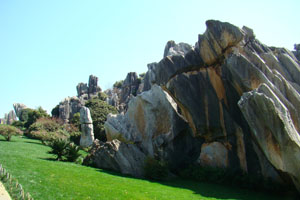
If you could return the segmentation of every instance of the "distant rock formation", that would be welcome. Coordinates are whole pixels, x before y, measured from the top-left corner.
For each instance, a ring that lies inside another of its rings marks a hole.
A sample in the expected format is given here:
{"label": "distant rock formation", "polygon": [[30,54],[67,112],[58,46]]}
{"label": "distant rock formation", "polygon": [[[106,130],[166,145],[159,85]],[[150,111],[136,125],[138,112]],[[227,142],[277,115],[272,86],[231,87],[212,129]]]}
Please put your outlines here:
{"label": "distant rock formation", "polygon": [[94,140],[93,123],[90,112],[89,108],[83,106],[80,110],[80,119],[81,129],[82,133],[80,141],[80,146],[84,147],[88,147],[92,145]]}
{"label": "distant rock formation", "polygon": [[[191,164],[197,163],[202,166],[208,166],[243,171],[250,175],[261,176],[272,181],[289,185],[294,185],[300,192],[300,166],[299,162],[300,152],[300,66],[295,53],[284,48],[268,47],[257,40],[252,29],[245,27],[241,29],[231,24],[209,19],[206,23],[207,28],[203,35],[199,35],[198,40],[194,47],[180,42],[177,46],[174,41],[167,42],[163,59],[159,62],[148,65],[148,69],[143,82],[143,93],[131,97],[125,115],[109,115],[105,127],[108,140],[107,144],[99,144],[91,152],[102,152],[89,155],[91,160],[97,161],[110,158],[109,149],[113,149],[114,155],[118,153],[119,146],[125,145],[134,150],[134,146],[146,156],[152,156],[159,160],[164,160],[169,162],[171,170],[175,173]],[[136,77],[132,73],[124,86],[121,101],[127,100]],[[131,155],[120,153],[129,166],[142,166],[142,159],[133,160]],[[123,172],[118,163],[112,162],[106,162],[105,167]],[[132,169],[125,172],[133,175],[137,171],[142,170]],[[98,161],[98,167],[103,167]],[[298,53],[298,46],[294,46]]]}
{"label": "distant rock formation", "polygon": [[22,112],[24,109],[27,109],[27,106],[21,103],[14,103],[13,105],[15,112],[16,116],[20,119]]}
{"label": "distant rock formation", "polygon": [[14,111],[12,109],[10,112],[5,114],[4,118],[0,119],[0,124],[6,124],[10,125],[15,121],[17,121],[17,117]]}
{"label": "distant rock formation", "polygon": [[73,117],[75,113],[80,112],[80,109],[85,105],[86,101],[94,97],[98,97],[99,93],[102,91],[100,87],[99,85],[98,87],[98,77],[91,75],[89,77],[89,83],[80,83],[76,86],[77,92],[78,97],[68,97],[63,100],[59,103],[59,118],[63,120],[65,123],[69,123],[70,121]]}
{"label": "distant rock formation", "polygon": [[120,113],[125,111],[127,110],[130,99],[143,91],[143,87],[144,85],[142,81],[138,76],[136,72],[129,72],[126,77],[121,87],[120,88],[116,88],[116,87],[111,90],[106,91],[107,96],[108,94],[108,98],[107,102],[111,105],[116,107]]}
{"label": "distant rock formation", "polygon": [[293,51],[293,53],[300,63],[300,44],[295,44],[294,47],[295,51]]}
{"label": "distant rock formation", "polygon": [[88,84],[84,83],[79,83],[76,88],[77,90],[77,96],[82,99],[85,100],[87,100],[93,97],[98,95],[98,93],[102,91],[100,87],[98,85],[98,77],[91,75],[90,74]]}
{"label": "distant rock formation", "polygon": [[82,100],[81,100],[77,97],[68,97],[59,103],[59,118],[63,120],[65,124],[66,123],[69,123],[70,119],[71,120],[75,113],[80,112],[81,107],[82,109],[83,104]]}

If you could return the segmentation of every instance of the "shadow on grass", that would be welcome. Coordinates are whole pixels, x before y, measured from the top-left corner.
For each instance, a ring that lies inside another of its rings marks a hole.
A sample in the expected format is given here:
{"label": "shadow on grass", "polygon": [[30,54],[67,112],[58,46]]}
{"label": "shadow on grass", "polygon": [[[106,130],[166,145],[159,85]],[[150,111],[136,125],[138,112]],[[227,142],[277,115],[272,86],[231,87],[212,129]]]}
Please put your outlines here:
{"label": "shadow on grass", "polygon": [[180,189],[185,189],[193,191],[194,195],[199,195],[199,197],[203,197],[221,199],[235,199],[244,200],[263,199],[268,199],[272,200],[276,199],[291,200],[298,199],[294,194],[286,196],[280,196],[273,194],[265,192],[257,192],[253,190],[244,189],[232,186],[229,186],[209,183],[193,181],[194,180],[187,180],[178,178],[174,178],[164,181],[159,181],[151,180],[143,178],[139,178],[133,177],[129,175],[124,175],[118,172],[108,170],[104,169],[97,169],[98,172],[104,173],[115,176],[126,178],[142,180],[167,186]]}
{"label": "shadow on grass", "polygon": [[26,141],[25,142],[25,143],[34,144],[45,146],[47,145],[43,144],[38,140],[36,142]]}

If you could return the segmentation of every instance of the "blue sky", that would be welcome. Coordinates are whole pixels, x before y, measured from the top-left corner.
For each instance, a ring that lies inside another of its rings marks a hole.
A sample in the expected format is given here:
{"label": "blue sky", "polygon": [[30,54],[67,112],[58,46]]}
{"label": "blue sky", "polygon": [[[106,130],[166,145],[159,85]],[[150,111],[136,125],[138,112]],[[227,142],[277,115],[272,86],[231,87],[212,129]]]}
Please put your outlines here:
{"label": "blue sky", "polygon": [[162,58],[164,47],[168,40],[193,44],[197,41],[198,34],[205,32],[205,21],[209,19],[215,19],[232,23],[240,27],[244,25],[253,28],[258,39],[265,44],[274,46],[285,47],[292,50],[294,43],[300,43],[300,28],[299,24],[300,14],[300,0],[270,1],[241,1],[235,0],[220,1],[212,0],[208,1],[192,0],[181,1],[155,0],[144,1],[140,0],[114,0],[110,1],[90,0],[47,0],[0,0],[0,84],[1,88],[0,109],[0,118],[12,109],[12,104],[16,102],[23,103],[32,108],[41,106],[50,112],[64,97],[76,95],[76,85],[80,82],[87,82],[90,73],[99,77],[99,85],[104,89],[111,87],[114,82],[125,78],[128,71],[134,71],[140,73],[147,71],[147,63],[158,61]]}

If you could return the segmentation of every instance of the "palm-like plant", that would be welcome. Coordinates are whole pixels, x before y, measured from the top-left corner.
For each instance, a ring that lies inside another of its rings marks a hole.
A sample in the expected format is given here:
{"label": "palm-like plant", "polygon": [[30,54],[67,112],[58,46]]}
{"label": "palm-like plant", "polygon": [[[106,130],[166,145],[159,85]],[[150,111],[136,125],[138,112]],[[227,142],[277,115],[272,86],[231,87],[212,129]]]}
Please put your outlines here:
{"label": "palm-like plant", "polygon": [[76,145],[73,143],[69,143],[66,148],[65,156],[67,160],[67,161],[72,162],[76,161],[80,156],[81,154],[79,153],[80,147]]}
{"label": "palm-like plant", "polygon": [[57,160],[62,160],[62,159],[65,154],[66,148],[68,144],[69,143],[65,140],[61,139],[58,139],[51,141],[49,144],[50,147],[52,148],[50,152],[49,150],[49,153],[57,155],[56,161]]}

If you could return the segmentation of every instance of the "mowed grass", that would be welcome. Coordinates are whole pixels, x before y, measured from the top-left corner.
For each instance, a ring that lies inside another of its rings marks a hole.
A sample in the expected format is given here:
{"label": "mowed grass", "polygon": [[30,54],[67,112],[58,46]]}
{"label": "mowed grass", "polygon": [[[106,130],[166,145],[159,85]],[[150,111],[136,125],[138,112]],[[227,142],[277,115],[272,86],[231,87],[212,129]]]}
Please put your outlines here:
{"label": "mowed grass", "polygon": [[53,161],[54,156],[47,153],[50,149],[49,147],[42,145],[40,141],[28,139],[23,137],[13,137],[11,142],[6,142],[2,136],[0,136],[0,162],[13,176],[19,180],[26,192],[29,192],[35,199],[48,200],[63,200],[74,199],[78,200],[93,199],[97,200],[116,199],[136,199],[179,200],[186,199],[190,200],[197,199],[240,199],[245,200],[270,199],[275,200],[284,198],[267,194],[223,186],[176,179],[171,181],[159,182],[153,182],[146,180],[123,176],[117,173],[107,171],[66,162]]}

